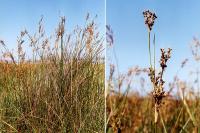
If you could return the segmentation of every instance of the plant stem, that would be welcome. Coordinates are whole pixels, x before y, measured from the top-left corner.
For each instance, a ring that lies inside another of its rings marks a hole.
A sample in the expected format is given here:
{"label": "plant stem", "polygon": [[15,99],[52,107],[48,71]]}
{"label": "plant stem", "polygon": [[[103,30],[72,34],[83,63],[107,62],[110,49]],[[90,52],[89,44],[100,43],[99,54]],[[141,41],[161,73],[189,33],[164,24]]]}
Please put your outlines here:
{"label": "plant stem", "polygon": [[[155,70],[155,33],[154,35],[153,41],[154,47],[154,72]],[[154,73],[154,78],[155,76],[155,71]]]}
{"label": "plant stem", "polygon": [[148,33],[148,41],[149,51],[150,63],[150,67],[152,68],[151,53],[151,49],[150,40],[150,30]]}
{"label": "plant stem", "polygon": [[154,123],[154,133],[157,133],[157,123]]}
{"label": "plant stem", "polygon": [[155,124],[157,124],[158,120],[159,111],[155,102]]}
{"label": "plant stem", "polygon": [[164,133],[167,133],[167,130],[162,116],[160,112],[159,113],[161,120],[164,130]]}
{"label": "plant stem", "polygon": [[60,91],[61,101],[61,105],[64,101],[64,94],[63,96],[64,92],[63,80],[64,82],[63,77],[63,64],[64,66],[63,59],[63,35],[61,35],[61,53],[60,66]]}

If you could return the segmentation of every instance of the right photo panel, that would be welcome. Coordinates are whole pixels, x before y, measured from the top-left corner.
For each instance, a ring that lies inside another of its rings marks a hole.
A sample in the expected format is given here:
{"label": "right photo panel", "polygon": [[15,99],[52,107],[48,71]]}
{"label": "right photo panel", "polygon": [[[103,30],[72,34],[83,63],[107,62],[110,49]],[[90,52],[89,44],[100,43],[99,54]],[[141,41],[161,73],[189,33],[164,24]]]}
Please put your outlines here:
{"label": "right photo panel", "polygon": [[105,92],[106,100],[106,133],[165,133],[200,133],[200,44],[200,1],[195,0],[187,1],[175,0],[161,1],[150,1],[146,0],[142,1],[126,0],[107,0],[106,5],[106,88]]}

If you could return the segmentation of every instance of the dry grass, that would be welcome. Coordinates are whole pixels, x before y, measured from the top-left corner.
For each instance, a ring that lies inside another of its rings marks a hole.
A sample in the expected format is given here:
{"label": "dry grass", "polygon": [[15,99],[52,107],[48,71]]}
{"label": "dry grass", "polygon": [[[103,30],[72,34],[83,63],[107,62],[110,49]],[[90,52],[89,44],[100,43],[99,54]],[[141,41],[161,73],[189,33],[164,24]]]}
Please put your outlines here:
{"label": "dry grass", "polygon": [[[192,132],[197,133],[199,129],[200,117],[200,99],[197,92],[196,81],[196,77],[194,83],[189,82],[181,80],[176,74],[174,77],[174,81],[165,86],[167,97],[163,98],[162,102],[162,106],[159,111],[159,118],[155,126],[155,100],[151,92],[145,93],[145,89],[149,86],[150,81],[148,81],[148,69],[136,67],[131,68],[127,73],[121,74],[118,77],[112,66],[110,71],[112,71],[112,75],[107,82],[108,84],[108,91],[106,99],[107,101],[107,106],[106,111],[107,117],[107,121],[106,125],[108,133],[117,132],[122,132],[126,133],[139,132],[137,133],[143,132],[147,133],[148,132],[172,132],[176,133],[181,132]],[[122,89],[124,91],[118,91]],[[134,90],[140,90],[139,92]]]}
{"label": "dry grass", "polygon": [[[120,131],[125,133],[138,132],[138,133],[143,132],[147,133],[148,132],[155,132],[154,119],[154,101],[152,97],[150,96],[139,96],[138,93],[133,93],[125,97],[119,97],[118,95],[114,95],[107,97],[107,114],[111,114],[111,109],[115,108],[113,106],[116,108],[119,108],[115,114],[113,114],[107,126],[107,131],[110,132],[118,132]],[[163,132],[191,132],[197,130],[190,117],[186,107],[181,99],[169,98],[169,97],[164,99],[165,103],[164,105],[163,103],[162,110],[160,110],[160,114],[163,118],[158,121],[157,127],[157,131],[158,133]],[[190,110],[193,114],[196,121],[199,123],[200,117],[198,107],[199,109],[199,98],[197,102],[197,100],[186,100],[187,103]],[[122,103],[123,107],[119,105]],[[115,104],[113,105],[110,104]]]}
{"label": "dry grass", "polygon": [[[7,47],[5,42],[1,39],[1,45],[0,80],[0,132],[104,132],[104,70],[103,39],[95,22],[95,18],[93,19],[87,15],[85,26],[78,26],[70,33],[65,31],[65,18],[62,17],[56,29],[56,32],[51,35],[46,35],[43,24],[43,18],[39,21],[39,25],[36,33],[32,34],[25,30],[21,32],[18,38],[17,50],[15,52],[11,52]],[[32,52],[26,52],[26,50],[30,51]]]}

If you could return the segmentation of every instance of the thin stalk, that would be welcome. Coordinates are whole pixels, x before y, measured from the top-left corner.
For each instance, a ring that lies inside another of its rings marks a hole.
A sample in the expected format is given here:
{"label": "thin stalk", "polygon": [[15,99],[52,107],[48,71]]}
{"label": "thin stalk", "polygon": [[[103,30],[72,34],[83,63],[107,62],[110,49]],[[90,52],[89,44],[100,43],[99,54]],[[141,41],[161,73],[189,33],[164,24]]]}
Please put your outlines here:
{"label": "thin stalk", "polygon": [[[155,72],[155,48],[156,50],[155,45],[155,33],[154,36],[153,40],[154,48],[154,70]],[[155,77],[155,73],[154,72],[154,77]]]}
{"label": "thin stalk", "polygon": [[148,41],[149,51],[150,63],[151,69],[152,67],[151,54],[151,50],[150,39],[150,30],[148,33]]}
{"label": "thin stalk", "polygon": [[157,104],[155,102],[155,124],[157,125],[159,113],[159,111],[157,107]]}
{"label": "thin stalk", "polygon": [[157,123],[154,123],[154,133],[157,133]]}
{"label": "thin stalk", "polygon": [[[149,51],[150,63],[150,67],[153,68],[152,65],[151,55],[151,51],[150,38],[151,40],[150,35],[150,30],[148,33],[148,41]],[[157,105],[155,103],[155,126],[157,125],[158,115]],[[155,34],[154,37],[154,41],[153,39],[154,45],[154,69],[155,71]],[[155,91],[155,86],[153,83],[153,85]],[[155,76],[155,72],[154,71],[154,76]],[[156,128],[157,127],[155,127],[155,128]]]}
{"label": "thin stalk", "polygon": [[16,132],[18,132],[18,130],[8,123],[6,121],[2,120],[1,121],[2,123],[6,125],[12,129]]}
{"label": "thin stalk", "polygon": [[61,80],[60,86],[60,90],[61,102],[63,105],[64,99],[64,94],[63,96],[64,92],[63,79],[63,64],[64,66],[63,59],[63,34],[61,37],[61,53],[60,66],[60,82]]}
{"label": "thin stalk", "polygon": [[[119,66],[117,57],[115,49],[115,47],[113,47],[113,52],[116,63],[117,73],[117,78],[119,82],[120,77]],[[119,94],[122,94],[120,93],[121,91],[119,87],[119,89]]]}
{"label": "thin stalk", "polygon": [[199,69],[197,67],[197,89],[198,93],[197,97],[199,98],[200,95],[198,94],[200,93],[199,86]]}
{"label": "thin stalk", "polygon": [[167,133],[166,127],[163,119],[161,113],[159,113],[161,120],[164,130],[164,133]]}
{"label": "thin stalk", "polygon": [[180,132],[181,133],[184,131],[185,131],[185,129],[191,119],[190,120],[190,116],[182,128]]}

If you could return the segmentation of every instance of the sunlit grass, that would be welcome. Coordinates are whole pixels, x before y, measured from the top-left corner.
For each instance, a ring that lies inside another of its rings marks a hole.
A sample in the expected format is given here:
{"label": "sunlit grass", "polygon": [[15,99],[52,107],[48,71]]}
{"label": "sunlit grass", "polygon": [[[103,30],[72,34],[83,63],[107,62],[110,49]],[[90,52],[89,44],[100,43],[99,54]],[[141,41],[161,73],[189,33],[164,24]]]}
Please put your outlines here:
{"label": "sunlit grass", "polygon": [[[17,40],[18,44],[15,53],[9,50],[3,40],[1,42],[1,51],[0,74],[0,130],[3,132],[104,132],[104,54],[103,39],[95,22],[95,18],[91,19],[88,14],[85,25],[86,26],[78,26],[71,32],[67,32],[65,29],[65,18],[62,17],[56,29],[56,32],[51,35],[46,35],[43,23],[43,18],[40,20],[37,32],[33,34],[25,30],[22,31]],[[27,49],[32,52],[26,52]]]}

